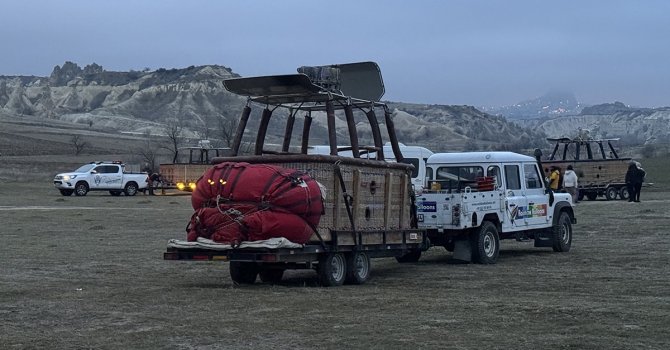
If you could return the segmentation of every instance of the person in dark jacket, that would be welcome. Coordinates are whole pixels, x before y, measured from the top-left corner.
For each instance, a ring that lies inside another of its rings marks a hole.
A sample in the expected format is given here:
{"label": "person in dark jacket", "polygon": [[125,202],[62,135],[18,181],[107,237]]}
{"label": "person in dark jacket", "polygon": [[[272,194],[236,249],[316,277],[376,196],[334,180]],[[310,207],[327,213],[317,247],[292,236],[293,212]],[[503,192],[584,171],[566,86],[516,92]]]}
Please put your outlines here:
{"label": "person in dark jacket", "polygon": [[625,181],[628,188],[629,194],[629,202],[640,202],[640,194],[642,185],[646,172],[642,169],[640,164],[632,160],[629,165],[628,170],[626,174]]}

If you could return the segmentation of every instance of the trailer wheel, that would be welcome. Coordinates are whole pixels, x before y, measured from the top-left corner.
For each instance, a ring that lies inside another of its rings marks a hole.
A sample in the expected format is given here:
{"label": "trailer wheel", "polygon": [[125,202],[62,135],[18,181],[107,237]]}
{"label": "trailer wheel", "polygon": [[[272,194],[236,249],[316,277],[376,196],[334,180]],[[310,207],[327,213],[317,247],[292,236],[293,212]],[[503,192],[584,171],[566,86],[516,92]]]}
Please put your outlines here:
{"label": "trailer wheel", "polygon": [[345,282],[359,285],[365,283],[369,279],[371,267],[370,260],[369,256],[363,252],[355,252],[346,255],[346,265],[347,269]]}
{"label": "trailer wheel", "polygon": [[248,262],[230,261],[230,272],[231,278],[235,283],[240,284],[253,284],[257,277],[258,273],[258,269],[254,262]]}
{"label": "trailer wheel", "polygon": [[419,249],[414,249],[416,250],[411,250],[405,254],[400,256],[396,257],[397,262],[402,263],[413,263],[418,262],[421,256],[421,250]]}
{"label": "trailer wheel", "polygon": [[572,238],[572,224],[569,216],[567,212],[563,211],[559,214],[558,224],[553,227],[553,247],[552,247],[555,252],[567,252],[570,250]]}
{"label": "trailer wheel", "polygon": [[66,189],[63,189],[59,190],[61,194],[61,195],[65,196],[69,196],[73,194],[74,191],[72,190]]}
{"label": "trailer wheel", "polygon": [[472,260],[474,262],[482,264],[496,264],[499,253],[499,235],[498,230],[495,224],[489,221],[483,221],[478,231],[471,236]]}
{"label": "trailer wheel", "polygon": [[608,187],[605,192],[605,196],[607,200],[615,200],[619,191],[618,190],[617,188],[613,187]]}
{"label": "trailer wheel", "polygon": [[595,192],[590,192],[586,194],[586,197],[591,201],[595,201],[597,198],[598,194]]}
{"label": "trailer wheel", "polygon": [[577,197],[578,201],[582,201],[583,200],[585,195],[584,191],[580,190],[578,190],[578,195]]}
{"label": "trailer wheel", "polygon": [[260,280],[265,283],[278,284],[282,280],[285,269],[281,268],[262,268],[259,273]]}
{"label": "trailer wheel", "polygon": [[630,198],[630,194],[627,187],[625,186],[624,186],[620,188],[619,196],[621,200],[627,200]]}
{"label": "trailer wheel", "polygon": [[346,261],[342,253],[329,253],[319,258],[318,268],[318,276],[322,286],[328,287],[331,286],[339,286],[343,284],[346,276]]}

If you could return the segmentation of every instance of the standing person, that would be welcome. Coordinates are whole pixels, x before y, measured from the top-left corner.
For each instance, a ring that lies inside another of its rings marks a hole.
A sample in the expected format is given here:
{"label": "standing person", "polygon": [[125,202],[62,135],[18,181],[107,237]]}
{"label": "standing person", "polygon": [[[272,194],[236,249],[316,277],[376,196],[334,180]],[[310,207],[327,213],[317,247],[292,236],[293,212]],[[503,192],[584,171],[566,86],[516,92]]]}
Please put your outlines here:
{"label": "standing person", "polygon": [[573,165],[568,165],[564,175],[563,176],[563,186],[567,192],[571,195],[573,204],[578,202],[577,192],[578,190],[578,178],[576,174],[573,169]]}
{"label": "standing person", "polygon": [[629,194],[629,198],[628,202],[634,202],[638,197],[636,193],[635,179],[637,176],[637,166],[635,161],[630,161],[628,169],[625,177],[625,181]]}
{"label": "standing person", "polygon": [[640,195],[641,189],[646,173],[639,162],[635,162],[636,172],[635,170],[635,175],[633,179],[633,184],[635,188],[635,193],[636,195],[634,199],[635,202],[640,202]]}
{"label": "standing person", "polygon": [[551,166],[550,183],[550,188],[553,190],[557,190],[559,189],[560,181],[560,177],[561,177],[559,168],[555,166]]}

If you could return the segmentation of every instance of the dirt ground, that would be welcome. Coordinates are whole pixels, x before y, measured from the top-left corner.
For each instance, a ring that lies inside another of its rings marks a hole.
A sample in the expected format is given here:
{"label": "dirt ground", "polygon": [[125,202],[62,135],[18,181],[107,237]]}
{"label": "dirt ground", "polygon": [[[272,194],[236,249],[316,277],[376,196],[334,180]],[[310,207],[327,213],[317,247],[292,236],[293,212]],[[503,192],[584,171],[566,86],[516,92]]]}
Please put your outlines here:
{"label": "dirt ground", "polygon": [[578,220],[570,253],[555,253],[546,248],[532,248],[532,244],[504,241],[497,265],[457,264],[445,250],[434,246],[416,264],[399,264],[393,259],[373,259],[372,279],[362,286],[319,287],[314,271],[289,271],[280,285],[235,286],[230,279],[226,262],[185,262],[161,260],[168,238],[185,238],[184,228],[192,213],[189,196],[157,196],[113,197],[106,193],[90,193],[85,197],[62,197],[48,181],[30,184],[5,183],[0,191],[0,349],[46,348],[51,349],[332,349],[351,348],[378,349],[406,348],[445,349],[667,349],[670,345],[670,279],[667,272],[670,265],[670,192],[643,192],[642,203],[583,201],[575,208]]}

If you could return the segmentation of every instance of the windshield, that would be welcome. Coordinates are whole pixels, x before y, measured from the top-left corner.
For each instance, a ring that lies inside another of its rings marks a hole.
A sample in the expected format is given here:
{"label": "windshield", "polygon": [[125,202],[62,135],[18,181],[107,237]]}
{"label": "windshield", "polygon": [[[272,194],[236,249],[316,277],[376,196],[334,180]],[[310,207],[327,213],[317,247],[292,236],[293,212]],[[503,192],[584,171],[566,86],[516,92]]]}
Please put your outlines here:
{"label": "windshield", "polygon": [[83,173],[88,172],[95,167],[95,164],[86,164],[75,170],[74,172],[79,173]]}

